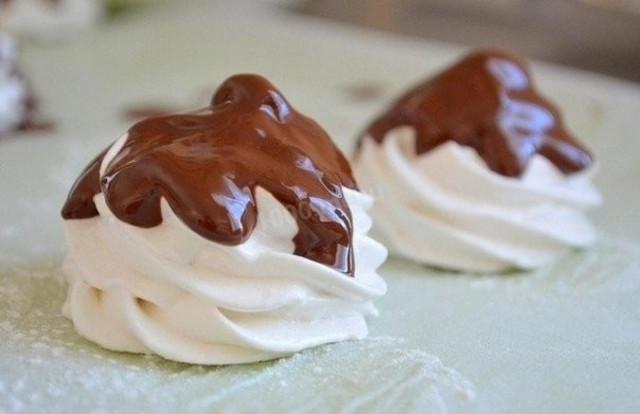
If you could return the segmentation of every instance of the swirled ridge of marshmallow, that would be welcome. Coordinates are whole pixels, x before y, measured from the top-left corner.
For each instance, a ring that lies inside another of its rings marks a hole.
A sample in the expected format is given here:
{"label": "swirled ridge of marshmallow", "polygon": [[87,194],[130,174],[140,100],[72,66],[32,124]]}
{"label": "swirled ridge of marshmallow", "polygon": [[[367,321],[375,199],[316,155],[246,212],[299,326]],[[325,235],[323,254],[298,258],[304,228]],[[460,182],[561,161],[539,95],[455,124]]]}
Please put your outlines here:
{"label": "swirled ridge of marshmallow", "polygon": [[[88,219],[64,220],[69,250],[63,266],[69,286],[63,312],[82,336],[112,350],[142,353],[154,353],[169,359],[190,363],[213,364],[244,363],[275,358],[321,344],[365,337],[368,331],[365,316],[377,313],[372,301],[386,293],[386,285],[376,271],[386,257],[386,249],[366,235],[372,225],[368,212],[373,198],[343,187],[354,221],[353,245],[357,267],[353,278],[327,266],[293,254],[297,226],[292,214],[268,192],[258,187],[255,192],[258,211],[257,225],[248,241],[234,246],[221,245],[199,236],[178,219],[164,199],[161,204],[163,223],[153,228],[141,228],[119,221],[108,208],[101,193],[93,197],[100,215]],[[103,160],[102,171],[123,145],[126,136],[114,144]]]}
{"label": "swirled ridge of marshmallow", "polygon": [[414,149],[415,131],[410,127],[399,127],[390,131],[379,145],[370,137],[364,138],[354,165],[354,172],[364,192],[373,192],[377,197],[372,214],[375,224],[373,235],[385,244],[392,255],[443,268],[476,272],[492,272],[518,268],[529,269],[541,266],[574,249],[592,245],[596,239],[596,231],[585,216],[585,210],[601,204],[601,195],[591,182],[596,166],[577,173],[565,175],[546,159],[538,155],[534,156],[522,177],[515,178],[503,176],[491,171],[473,149],[453,142],[448,142],[424,154],[416,155]]}

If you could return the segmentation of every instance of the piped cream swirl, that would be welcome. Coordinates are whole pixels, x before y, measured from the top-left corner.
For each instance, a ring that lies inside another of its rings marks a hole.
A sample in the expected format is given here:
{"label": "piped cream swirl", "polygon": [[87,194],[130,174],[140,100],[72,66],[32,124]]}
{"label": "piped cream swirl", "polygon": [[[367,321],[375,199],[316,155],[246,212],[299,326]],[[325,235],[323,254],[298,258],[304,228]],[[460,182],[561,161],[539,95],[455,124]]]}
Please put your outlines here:
{"label": "piped cream swirl", "polygon": [[[329,267],[293,254],[293,239],[298,230],[292,214],[268,192],[258,187],[255,195],[258,208],[257,226],[248,240],[240,245],[228,246],[210,241],[196,234],[177,218],[165,200],[161,204],[163,221],[159,226],[148,228],[135,227],[117,219],[108,208],[101,193],[93,198],[100,214],[94,218],[64,221],[69,248],[64,267],[69,289],[63,311],[81,335],[107,348],[120,351],[157,354],[169,359],[192,363],[213,364],[243,363],[274,358],[325,343],[362,338],[367,335],[366,316],[377,313],[371,301],[385,294],[386,285],[376,272],[386,257],[386,249],[366,235],[372,224],[367,212],[372,203],[371,197],[343,187],[353,218],[353,242],[356,266],[354,277],[350,277]],[[114,144],[103,160],[101,174],[125,142],[126,136]]]}
{"label": "piped cream swirl", "polygon": [[414,148],[414,130],[410,127],[399,127],[390,131],[379,145],[370,136],[363,139],[354,167],[354,172],[362,188],[375,194],[377,198],[373,211],[375,224],[374,236],[383,242],[393,255],[437,267],[476,272],[491,272],[517,268],[531,269],[543,265],[574,249],[592,245],[596,239],[596,232],[585,215],[585,210],[601,204],[601,195],[591,182],[596,168],[568,175],[562,173],[544,157],[535,155],[522,176],[517,178],[506,177],[491,171],[473,149],[453,142],[448,142],[424,154],[416,155]]}

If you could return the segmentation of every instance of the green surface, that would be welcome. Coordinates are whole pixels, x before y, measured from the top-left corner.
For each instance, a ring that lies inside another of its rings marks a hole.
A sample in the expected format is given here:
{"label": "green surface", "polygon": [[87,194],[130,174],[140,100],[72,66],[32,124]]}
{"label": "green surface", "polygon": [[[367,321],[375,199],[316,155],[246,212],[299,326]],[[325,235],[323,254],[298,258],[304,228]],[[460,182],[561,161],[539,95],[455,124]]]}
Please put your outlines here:
{"label": "green surface", "polygon": [[[640,99],[639,86],[537,64],[534,69],[540,87],[560,104],[573,131],[593,149],[602,168],[596,181],[605,196],[605,206],[592,215],[603,238],[595,249],[578,253],[538,272],[482,277],[439,272],[397,261],[389,261],[381,270],[389,285],[389,294],[379,302],[380,316],[371,320],[371,339],[317,348],[275,362],[229,367],[209,368],[177,364],[150,357],[111,353],[82,340],[59,312],[65,289],[54,280],[65,249],[59,210],[70,186],[81,169],[97,152],[124,132],[129,122],[121,117],[123,107],[140,103],[167,103],[187,108],[206,105],[215,84],[236,72],[258,72],[271,79],[297,108],[322,124],[342,148],[349,151],[359,130],[392,97],[404,87],[450,62],[462,51],[458,48],[397,38],[316,23],[245,6],[245,2],[210,2],[206,1],[129,16],[104,26],[73,43],[25,47],[24,65],[41,97],[44,111],[59,124],[55,133],[0,139],[0,303],[0,412],[83,411],[102,408],[107,411],[166,410],[291,411],[368,411],[404,408],[408,411],[495,412],[640,412],[640,309],[637,305],[640,275],[640,169],[637,164]],[[381,92],[369,99],[354,99],[347,86],[376,84]]]}

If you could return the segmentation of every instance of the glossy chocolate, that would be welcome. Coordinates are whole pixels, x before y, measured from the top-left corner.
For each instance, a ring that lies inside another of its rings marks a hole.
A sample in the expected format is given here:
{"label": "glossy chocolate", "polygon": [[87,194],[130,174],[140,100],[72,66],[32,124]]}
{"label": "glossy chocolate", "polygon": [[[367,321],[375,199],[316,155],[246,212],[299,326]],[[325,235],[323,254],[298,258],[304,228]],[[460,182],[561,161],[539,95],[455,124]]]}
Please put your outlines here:
{"label": "glossy chocolate", "polygon": [[215,93],[209,107],[192,113],[152,118],[139,122],[129,130],[126,142],[99,179],[99,171],[104,152],[90,164],[75,183],[63,208],[62,215],[66,220],[92,217],[98,214],[92,199],[95,194],[102,192],[111,211],[122,221],[140,227],[148,228],[161,224],[160,198],[164,198],[179,218],[196,233],[210,240],[227,245],[237,245],[248,239],[256,224],[257,210],[254,195],[256,186],[262,187],[283,204],[296,220],[299,230],[294,239],[296,254],[331,267],[348,275],[353,275],[352,216],[341,187],[357,188],[348,162],[319,125],[293,109],[278,90],[265,79],[255,75],[237,75],[226,80]]}
{"label": "glossy chocolate", "polygon": [[501,51],[480,51],[472,54],[445,71],[412,89],[402,96],[384,113],[371,124],[361,139],[368,135],[381,142],[389,130],[401,126],[413,126],[416,132],[416,154],[422,154],[448,141],[454,141],[462,145],[473,147],[484,160],[490,169],[502,175],[516,177],[522,174],[533,155],[537,153],[545,157],[566,174],[581,170],[592,164],[592,157],[586,148],[580,145],[567,131],[558,110],[536,92],[527,65],[515,57]]}

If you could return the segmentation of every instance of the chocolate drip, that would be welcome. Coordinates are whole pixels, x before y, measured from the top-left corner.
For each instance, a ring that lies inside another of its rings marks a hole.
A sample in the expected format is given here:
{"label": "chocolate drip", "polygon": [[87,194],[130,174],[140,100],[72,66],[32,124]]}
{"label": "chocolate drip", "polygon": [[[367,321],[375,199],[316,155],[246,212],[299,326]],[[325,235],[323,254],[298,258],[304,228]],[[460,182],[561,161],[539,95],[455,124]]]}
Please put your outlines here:
{"label": "chocolate drip", "polygon": [[544,156],[566,174],[582,170],[593,162],[589,151],[579,144],[566,130],[559,111],[535,91],[527,65],[517,58],[501,51],[484,51],[474,53],[438,75],[412,89],[399,98],[391,107],[371,124],[361,139],[369,135],[378,142],[382,141],[389,130],[401,126],[413,126],[416,132],[416,154],[422,154],[448,141],[454,141],[462,145],[473,147],[484,160],[490,169],[502,175],[514,177],[520,176],[535,153]]}
{"label": "chocolate drip", "polygon": [[62,215],[64,219],[82,219],[94,217],[99,214],[92,197],[101,192],[100,183],[100,168],[102,161],[109,148],[105,149],[89,163],[75,182],[69,194],[62,211]]}
{"label": "chocolate drip", "polygon": [[152,118],[139,122],[128,131],[128,137],[123,147],[109,164],[99,181],[99,170],[105,151],[88,166],[74,185],[62,210],[62,216],[67,219],[92,217],[98,214],[92,199],[95,194],[102,192],[111,211],[122,221],[145,229],[161,224],[160,198],[164,198],[178,217],[192,230],[209,240],[228,245],[237,245],[248,239],[256,224],[257,210],[254,195],[256,186],[264,188],[283,204],[296,220],[299,230],[294,239],[296,254],[326,265],[352,276],[354,269],[352,245],[352,216],[341,187],[357,188],[347,161],[318,124],[294,110],[278,90],[265,79],[255,75],[237,75],[226,80],[215,93],[209,107],[192,113]]}

